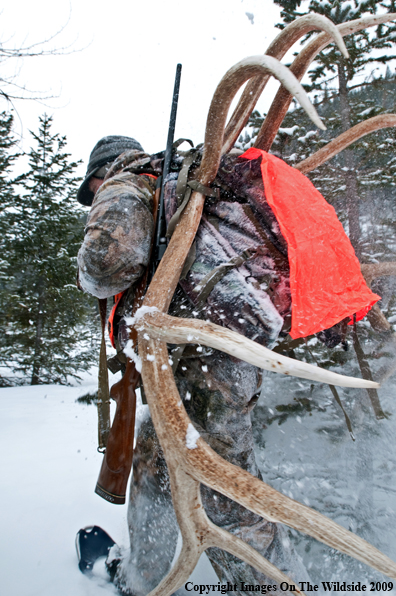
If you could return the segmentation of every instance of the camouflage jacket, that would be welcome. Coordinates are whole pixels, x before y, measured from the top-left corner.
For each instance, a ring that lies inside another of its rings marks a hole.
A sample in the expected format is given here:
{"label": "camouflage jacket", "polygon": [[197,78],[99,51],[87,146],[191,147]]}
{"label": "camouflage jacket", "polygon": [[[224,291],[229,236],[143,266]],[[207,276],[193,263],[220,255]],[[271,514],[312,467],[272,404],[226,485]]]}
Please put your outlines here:
{"label": "camouflage jacket", "polygon": [[[180,314],[205,318],[236,331],[264,345],[272,346],[291,310],[287,248],[271,208],[262,200],[264,193],[259,160],[248,161],[233,155],[225,155],[222,160],[217,176],[212,186],[219,189],[220,199],[207,198],[201,223],[199,227],[189,268],[180,281],[179,286],[188,298],[189,312]],[[95,197],[87,223],[84,242],[78,254],[79,280],[84,290],[100,298],[112,296],[127,289],[140,277],[148,264],[153,231],[152,200],[155,189],[155,181],[151,176],[161,174],[162,159],[158,155],[150,156],[138,151],[131,151],[118,158],[112,168],[115,174],[101,186]],[[174,158],[165,187],[165,204],[166,218],[168,223],[177,208],[176,188],[178,173],[182,165],[183,156]],[[170,310],[175,309],[180,299],[180,290]],[[213,277],[217,283],[207,284],[206,279]],[[188,178],[194,178],[194,163]]]}

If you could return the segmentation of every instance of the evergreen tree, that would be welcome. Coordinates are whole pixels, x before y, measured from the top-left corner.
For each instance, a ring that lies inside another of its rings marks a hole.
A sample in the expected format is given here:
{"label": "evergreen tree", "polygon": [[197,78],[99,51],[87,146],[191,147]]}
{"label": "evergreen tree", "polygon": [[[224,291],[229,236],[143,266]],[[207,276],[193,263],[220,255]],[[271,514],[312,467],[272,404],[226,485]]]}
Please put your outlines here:
{"label": "evergreen tree", "polygon": [[[12,182],[12,167],[13,163],[18,156],[16,153],[13,153],[16,142],[12,135],[13,117],[11,113],[2,112],[0,115],[0,232],[2,238],[5,228],[5,224],[10,209],[12,209],[14,198],[14,190]],[[1,259],[4,255],[0,255]]]}
{"label": "evergreen tree", "polygon": [[[358,122],[378,113],[373,105],[371,110],[353,111],[351,103],[351,90],[371,84],[373,66],[377,64],[386,64],[395,58],[393,47],[396,31],[395,24],[382,24],[374,30],[370,28],[344,38],[346,43],[350,58],[346,60],[335,45],[331,44],[318,55],[313,67],[309,72],[310,84],[306,86],[306,90],[317,93],[317,99],[322,101],[336,96],[339,101],[339,111],[335,122],[338,134],[345,131]],[[375,14],[380,10],[390,12],[395,9],[393,1],[360,0],[312,0],[308,2],[275,0],[282,8],[281,16],[285,22],[277,25],[282,28],[298,16],[313,12],[324,15],[337,24]],[[354,148],[345,150],[342,154],[343,185],[347,203],[349,237],[360,259],[362,255],[361,239],[359,183]],[[369,75],[364,81],[358,80],[365,71]]]}
{"label": "evergreen tree", "polygon": [[[2,112],[0,115],[0,244],[1,248],[0,257],[0,315],[1,327],[4,331],[6,324],[5,307],[7,300],[8,258],[4,240],[9,230],[11,213],[13,209],[14,201],[14,189],[12,181],[12,166],[17,156],[14,152],[14,147],[16,142],[12,135],[13,117],[10,113]],[[4,332],[0,336],[0,354],[4,349],[6,339]],[[10,383],[5,382],[2,375],[0,373],[0,386]],[[0,356],[0,364],[4,363]]]}
{"label": "evergreen tree", "polygon": [[18,191],[13,199],[13,206],[8,210],[2,240],[2,254],[6,256],[3,271],[3,294],[2,305],[6,320],[6,330],[1,348],[1,362],[21,378],[28,379],[32,385],[51,382],[66,383],[68,376],[78,377],[78,371],[88,369],[93,360],[94,354],[89,342],[89,333],[82,325],[86,321],[89,298],[76,289],[76,255],[82,240],[83,228],[83,215],[74,198],[80,179],[74,176],[78,163],[70,161],[70,155],[65,152],[66,138],[51,132],[52,118],[45,115],[40,118],[39,133],[31,133],[36,146],[29,151],[29,170],[15,181]]}

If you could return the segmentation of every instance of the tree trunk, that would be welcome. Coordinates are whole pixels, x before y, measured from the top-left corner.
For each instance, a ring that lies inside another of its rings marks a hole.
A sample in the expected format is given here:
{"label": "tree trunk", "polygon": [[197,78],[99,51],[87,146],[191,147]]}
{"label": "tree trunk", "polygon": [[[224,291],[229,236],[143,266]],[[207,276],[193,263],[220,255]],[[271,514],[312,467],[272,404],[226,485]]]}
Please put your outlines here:
{"label": "tree trunk", "polygon": [[[353,150],[347,149],[343,152],[345,161],[345,165],[347,169],[344,174],[346,190],[347,209],[349,230],[349,237],[352,245],[359,260],[361,260],[361,250],[360,241],[361,233],[359,217],[359,202],[358,187],[355,162]],[[344,132],[351,128],[351,117],[350,108],[348,100],[348,94],[346,68],[342,60],[338,65],[339,86],[342,132]]]}
{"label": "tree trunk", "polygon": [[33,366],[31,380],[31,385],[38,385],[40,378],[39,378],[41,367],[40,359],[41,355],[41,348],[42,336],[44,321],[44,316],[43,309],[45,301],[44,291],[43,284],[43,280],[39,278],[38,288],[39,286],[38,313],[36,324],[36,333],[34,349],[34,353]]}

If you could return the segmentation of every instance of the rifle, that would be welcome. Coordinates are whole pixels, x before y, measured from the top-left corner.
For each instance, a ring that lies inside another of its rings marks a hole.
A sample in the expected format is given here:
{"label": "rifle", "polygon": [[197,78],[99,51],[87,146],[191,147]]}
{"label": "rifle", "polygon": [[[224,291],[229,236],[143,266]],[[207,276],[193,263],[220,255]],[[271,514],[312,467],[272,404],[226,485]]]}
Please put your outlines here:
{"label": "rifle", "polygon": [[[136,370],[134,362],[128,358],[125,372],[121,380],[111,387],[110,397],[115,400],[117,405],[113,423],[109,431],[103,460],[96,486],[95,493],[113,504],[124,504],[127,484],[132,465],[136,403],[136,390],[141,374]],[[166,230],[166,225],[164,203],[164,184],[170,168],[180,83],[181,71],[181,64],[177,64],[176,73],[164,165],[160,186],[155,192],[153,213],[155,222],[155,231],[152,251],[151,264],[140,281],[136,290],[132,315],[141,306],[146,289],[166,249],[167,243],[165,236]],[[137,333],[135,329],[130,329],[129,334],[133,346],[137,346]]]}

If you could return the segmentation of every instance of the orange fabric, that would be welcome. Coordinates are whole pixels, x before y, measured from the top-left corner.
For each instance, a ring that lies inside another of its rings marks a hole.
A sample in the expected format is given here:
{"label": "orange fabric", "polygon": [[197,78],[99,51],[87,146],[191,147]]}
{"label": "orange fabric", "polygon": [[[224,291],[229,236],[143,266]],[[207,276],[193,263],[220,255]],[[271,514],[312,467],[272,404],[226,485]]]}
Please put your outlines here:
{"label": "orange fabric", "polygon": [[290,284],[292,303],[292,325],[290,334],[293,339],[310,335],[331,327],[345,318],[356,314],[356,320],[360,320],[380,298],[368,288],[361,273],[359,262],[338,218],[333,207],[329,205],[306,176],[276,157],[258,149],[250,148],[241,157],[247,159],[256,159],[262,155],[261,168],[266,199],[276,217],[283,235],[288,245],[288,254],[290,269]]}
{"label": "orange fabric", "polygon": [[139,175],[151,177],[156,180],[159,177],[149,173],[142,173],[140,174]]}
{"label": "orange fabric", "polygon": [[114,349],[116,349],[115,341],[114,336],[114,318],[116,310],[121,299],[125,291],[124,291],[120,293],[119,293],[114,296],[114,304],[108,319],[108,332],[111,344]]}

